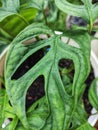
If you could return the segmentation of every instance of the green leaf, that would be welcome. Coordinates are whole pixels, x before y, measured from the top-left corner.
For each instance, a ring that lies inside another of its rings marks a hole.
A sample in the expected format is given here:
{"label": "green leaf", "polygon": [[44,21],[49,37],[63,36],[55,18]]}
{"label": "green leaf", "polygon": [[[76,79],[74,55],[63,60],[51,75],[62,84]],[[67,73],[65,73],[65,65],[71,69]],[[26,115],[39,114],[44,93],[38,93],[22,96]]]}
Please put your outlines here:
{"label": "green leaf", "polygon": [[[20,10],[19,15],[21,16],[15,15],[13,15],[6,18],[0,23],[0,27],[2,31],[1,33],[0,31],[0,35],[2,35],[2,37],[6,38],[4,39],[9,39],[11,42],[13,38],[23,29],[28,25],[26,22],[24,22],[23,18],[25,18],[27,22],[32,23],[34,18],[35,18],[37,14],[37,10],[33,8],[31,10],[30,8],[25,10]],[[8,33],[9,36],[7,36]]]}
{"label": "green leaf", "polygon": [[34,0],[29,0],[31,1],[26,0],[26,2],[22,5],[20,6],[23,8],[27,8],[32,7],[42,11],[45,7],[46,8],[48,1],[49,0],[39,0],[41,1],[37,0],[36,1]]}
{"label": "green leaf", "polygon": [[91,126],[89,126],[91,125],[87,123],[89,122],[86,123],[82,125],[78,128],[75,130],[88,130],[86,129],[91,130],[95,130],[95,128]]}
{"label": "green leaf", "polygon": [[66,0],[55,0],[55,2],[58,8],[64,12],[70,15],[77,16],[77,17],[81,17],[90,24],[90,28],[92,28],[94,20],[98,17],[97,11],[98,9],[98,4],[92,4],[92,0],[80,0],[82,1],[84,5],[76,5],[71,3]]}
{"label": "green leaf", "polygon": [[15,14],[17,14],[17,13],[19,9],[19,0],[2,0],[2,7],[0,7],[0,21],[1,21],[8,16]]}
{"label": "green leaf", "polygon": [[97,83],[98,79],[96,78],[92,83],[89,90],[89,95],[88,93],[89,100],[93,107],[98,111],[98,100],[97,87]]}
{"label": "green leaf", "polygon": [[[60,36],[56,35],[47,27],[42,24],[34,23],[33,23],[22,31],[17,36],[13,41],[9,50],[6,61],[5,70],[5,84],[7,92],[8,95],[14,110],[17,116],[25,129],[36,130],[45,129],[43,130],[48,130],[52,128],[54,130],[68,129],[74,112],[76,111],[76,107],[78,103],[78,100],[81,94],[80,89],[83,85],[89,73],[90,69],[90,39],[86,32],[79,32],[76,34],[72,32],[67,32],[66,31],[65,36],[70,37],[76,41],[79,44],[80,48],[73,47],[62,42]],[[27,113],[25,110],[25,103],[26,95],[27,91],[30,86],[35,80],[36,78],[40,76],[41,75],[45,76],[44,77],[45,83],[45,95],[44,100],[40,101],[41,105],[39,105],[37,109],[32,110],[30,114],[33,117],[28,116],[27,118]],[[72,93],[69,95],[67,92],[60,76],[58,64],[60,59],[64,59],[62,58],[73,60],[75,68],[75,72],[73,81],[72,86]],[[28,57],[46,46],[50,46],[50,49],[44,57],[38,62],[27,72],[22,76],[16,80],[12,78],[14,73],[16,72],[18,68]],[[38,37],[43,34],[47,34],[52,37],[42,40],[40,40],[36,41],[36,44],[24,45],[23,43],[30,39]],[[35,123],[37,119],[39,123]],[[40,114],[44,112],[46,113],[42,114]],[[77,36],[78,33],[78,38]]]}
{"label": "green leaf", "polygon": [[[88,16],[84,6],[82,5],[75,5],[70,3],[66,0],[60,0],[62,1],[58,0],[55,0],[55,2],[58,8],[66,13],[74,16],[81,17],[87,20],[88,18]],[[86,13],[86,14],[85,15],[85,13]]]}

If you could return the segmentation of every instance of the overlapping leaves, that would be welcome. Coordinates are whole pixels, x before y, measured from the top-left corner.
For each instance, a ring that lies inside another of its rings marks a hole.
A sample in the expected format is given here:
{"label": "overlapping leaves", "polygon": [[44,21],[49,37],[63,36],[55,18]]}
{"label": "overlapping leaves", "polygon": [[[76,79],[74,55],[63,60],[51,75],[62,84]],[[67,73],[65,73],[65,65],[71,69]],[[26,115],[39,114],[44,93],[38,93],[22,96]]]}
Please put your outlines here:
{"label": "overlapping leaves", "polygon": [[82,1],[84,5],[77,5],[69,3],[67,0],[55,0],[56,4],[60,10],[61,10],[66,13],[74,16],[81,17],[91,25],[89,26],[92,26],[94,21],[95,21],[96,17],[97,19],[98,13],[97,14],[98,11],[98,6],[97,5],[98,3],[94,4],[92,4],[92,0],[81,0],[81,3]]}
{"label": "overlapping leaves", "polygon": [[[62,129],[66,130],[68,129],[70,124],[73,119],[74,113],[78,113],[77,109],[76,108],[77,104],[81,104],[79,100],[79,97],[80,99],[82,93],[80,92],[84,86],[84,82],[87,77],[90,70],[89,62],[90,56],[90,40],[89,36],[85,33],[81,32],[78,32],[76,36],[71,32],[70,33],[66,33],[66,36],[72,38],[79,44],[80,48],[81,49],[73,47],[66,44],[61,41],[60,36],[55,35],[50,29],[42,24],[39,24],[35,23],[33,24],[32,24],[26,28],[14,39],[13,43],[10,48],[7,56],[5,70],[5,83],[8,96],[16,115],[21,122],[17,127],[17,130],[21,129],[38,130],[51,130],[49,129],[56,130],[62,130]],[[25,100],[27,91],[29,87],[35,80],[40,75],[44,75],[45,85],[45,95],[44,97],[33,104],[30,109],[26,113],[25,106]],[[61,58],[69,59],[73,60],[75,68],[75,73],[73,83],[71,86],[72,88],[72,93],[69,95],[67,92],[60,76],[58,64],[60,59],[63,59]],[[15,73],[18,68],[28,57],[36,52],[40,49],[45,47],[50,45],[50,49],[46,55],[27,72],[22,76],[16,80],[17,79],[12,79],[13,74]],[[39,41],[38,41],[29,45],[24,45],[23,43],[28,40],[39,36],[41,34],[47,34],[51,36],[52,37]],[[75,129],[80,130],[83,128],[87,129],[87,127],[93,130],[93,129],[89,124],[85,124],[85,120],[81,120],[80,124],[76,123]],[[79,114],[75,114],[77,119],[81,116]],[[11,125],[14,127],[15,126],[11,123],[8,127]],[[85,39],[83,43],[81,39]],[[84,124],[83,127],[80,125]],[[81,107],[78,108],[81,109]],[[36,107],[37,104],[37,109]]]}

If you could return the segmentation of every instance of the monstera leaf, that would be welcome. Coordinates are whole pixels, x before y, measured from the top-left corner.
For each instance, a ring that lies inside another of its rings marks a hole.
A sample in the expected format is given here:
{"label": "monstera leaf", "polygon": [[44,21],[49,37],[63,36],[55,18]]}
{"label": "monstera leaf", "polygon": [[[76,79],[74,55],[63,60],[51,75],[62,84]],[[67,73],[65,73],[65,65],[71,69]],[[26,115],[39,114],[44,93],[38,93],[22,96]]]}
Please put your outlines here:
{"label": "monstera leaf", "polygon": [[[59,36],[55,34],[47,27],[42,24],[37,23],[33,23],[27,27],[21,32],[19,33],[12,43],[8,53],[7,56],[5,68],[5,84],[7,93],[10,101],[15,112],[15,113],[20,121],[20,124],[17,125],[17,130],[21,129],[32,130],[49,130],[51,129],[56,130],[60,130],[64,129],[65,130],[69,129],[70,124],[75,112],[77,111],[76,107],[79,102],[79,99],[82,93],[81,92],[84,82],[86,79],[89,73],[90,69],[90,39],[86,32],[82,33],[84,32],[79,31],[75,34],[74,32],[66,32],[65,35],[66,36],[76,41],[80,48],[77,48],[69,45],[61,41],[61,36]],[[44,77],[45,85],[45,96],[40,99],[34,103],[28,111],[27,112],[25,108],[26,102],[25,102],[27,90],[28,90],[30,86],[39,76],[43,76]],[[59,72],[59,68],[58,64],[61,59],[69,59],[73,61],[74,65],[75,72],[73,82],[71,85],[72,89],[72,93],[69,95],[66,90],[66,86],[64,86],[64,85]],[[24,61],[28,58],[33,54],[41,49],[46,48],[44,47],[49,47],[48,51],[32,68],[22,75],[18,77],[15,77],[15,74]],[[29,41],[33,38],[40,37],[41,34],[46,34],[49,38],[32,42],[31,44],[27,42]],[[84,125],[83,128],[87,128],[85,127],[89,125]],[[94,129],[89,126],[88,128]],[[78,130],[80,129],[81,130],[81,126]]]}
{"label": "monstera leaf", "polygon": [[64,12],[71,15],[79,17],[81,17],[86,21],[89,23],[90,23],[91,29],[94,21],[97,17],[98,6],[97,5],[98,3],[94,4],[92,4],[92,0],[81,0],[81,3],[82,1],[84,5],[76,5],[71,3],[66,0],[55,0],[55,2],[58,8]]}

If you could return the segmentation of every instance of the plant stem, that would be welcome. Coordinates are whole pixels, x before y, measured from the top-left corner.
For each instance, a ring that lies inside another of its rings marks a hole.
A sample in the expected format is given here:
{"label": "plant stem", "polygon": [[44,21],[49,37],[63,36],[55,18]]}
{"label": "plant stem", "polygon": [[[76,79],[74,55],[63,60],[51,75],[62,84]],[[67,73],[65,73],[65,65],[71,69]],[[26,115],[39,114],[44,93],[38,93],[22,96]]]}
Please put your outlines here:
{"label": "plant stem", "polygon": [[91,34],[93,25],[93,23],[94,22],[90,21],[89,28],[88,32],[89,30],[89,34]]}
{"label": "plant stem", "polygon": [[47,19],[46,16],[44,8],[43,11],[42,10],[45,22],[46,25],[48,25]]}
{"label": "plant stem", "polygon": [[29,25],[29,23],[22,15],[18,14],[16,15],[20,17],[19,18],[23,21],[25,21],[23,22],[27,25]]}

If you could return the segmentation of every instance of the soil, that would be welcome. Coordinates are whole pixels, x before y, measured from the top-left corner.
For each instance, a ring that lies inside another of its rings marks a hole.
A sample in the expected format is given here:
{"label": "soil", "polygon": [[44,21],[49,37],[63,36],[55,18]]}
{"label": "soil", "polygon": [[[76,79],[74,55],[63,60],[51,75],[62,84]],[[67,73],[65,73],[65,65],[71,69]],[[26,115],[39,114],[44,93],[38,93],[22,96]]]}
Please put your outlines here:
{"label": "soil", "polygon": [[26,109],[28,109],[35,101],[39,99],[45,95],[44,84],[44,78],[45,77],[41,76],[37,78],[30,87],[27,92],[26,99]]}

